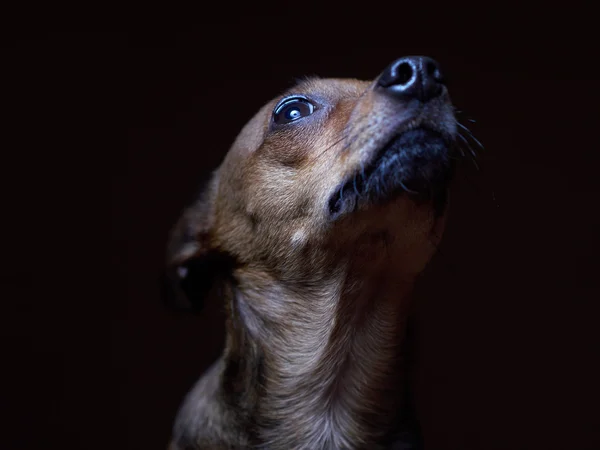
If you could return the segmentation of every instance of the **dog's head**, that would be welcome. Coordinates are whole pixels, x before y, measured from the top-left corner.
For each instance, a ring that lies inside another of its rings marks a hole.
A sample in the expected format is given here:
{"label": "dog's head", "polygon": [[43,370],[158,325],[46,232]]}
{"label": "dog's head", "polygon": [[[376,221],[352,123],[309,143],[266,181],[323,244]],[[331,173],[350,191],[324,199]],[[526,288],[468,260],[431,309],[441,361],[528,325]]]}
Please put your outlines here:
{"label": "dog's head", "polygon": [[456,124],[450,99],[437,63],[426,57],[406,57],[393,62],[372,82],[349,79],[311,79],[301,82],[261,108],[243,129],[197,202],[185,211],[173,231],[168,251],[170,280],[193,301],[200,301],[217,274],[231,274],[235,267],[256,267],[283,281],[310,281],[311,274],[324,274],[339,255],[366,254],[371,258],[382,249],[392,249],[401,257],[394,260],[400,274],[418,274],[430,258],[443,229],[448,185],[452,172],[451,148],[456,132]]}

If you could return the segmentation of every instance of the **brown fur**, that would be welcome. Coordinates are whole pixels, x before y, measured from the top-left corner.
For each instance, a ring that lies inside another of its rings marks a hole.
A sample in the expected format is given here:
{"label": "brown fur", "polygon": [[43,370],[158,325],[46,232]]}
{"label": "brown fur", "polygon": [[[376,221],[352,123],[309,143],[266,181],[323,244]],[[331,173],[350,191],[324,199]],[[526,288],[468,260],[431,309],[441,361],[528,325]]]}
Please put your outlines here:
{"label": "brown fur", "polygon": [[233,261],[222,288],[228,315],[226,348],[223,355],[189,393],[178,415],[170,449],[331,449],[388,448],[402,402],[402,346],[410,292],[415,279],[432,257],[444,227],[444,216],[435,214],[430,202],[416,201],[407,195],[398,195],[381,204],[359,203],[355,211],[334,221],[326,214],[328,200],[343,181],[362,167],[393,135],[413,126],[426,124],[451,137],[455,134],[452,107],[446,92],[418,114],[408,114],[401,104],[376,91],[372,82],[336,79],[311,79],[298,84],[286,94],[302,93],[322,105],[310,120],[274,130],[269,123],[278,98],[268,103],[244,127],[201,199],[185,212],[173,232],[167,261],[173,267],[191,258],[210,258],[215,254],[226,255]]}

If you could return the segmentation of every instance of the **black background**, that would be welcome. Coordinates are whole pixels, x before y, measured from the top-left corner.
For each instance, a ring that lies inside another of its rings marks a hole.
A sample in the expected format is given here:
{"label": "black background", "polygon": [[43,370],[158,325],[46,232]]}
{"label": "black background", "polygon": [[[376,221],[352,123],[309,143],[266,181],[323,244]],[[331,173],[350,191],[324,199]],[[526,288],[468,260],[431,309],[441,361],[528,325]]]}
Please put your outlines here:
{"label": "black background", "polygon": [[166,447],[173,418],[184,393],[222,348],[222,317],[218,304],[210,304],[199,317],[176,315],[161,306],[158,287],[167,232],[210,170],[216,167],[241,127],[259,107],[303,75],[373,78],[393,59],[408,54],[425,54],[438,59],[447,74],[454,103],[477,123],[465,122],[486,148],[479,155],[479,171],[473,164],[463,163],[452,193],[451,211],[444,242],[417,288],[418,405],[428,450],[600,449],[598,290],[598,142],[600,90],[593,13],[570,5],[488,6],[372,4],[309,9],[307,4],[285,3],[263,15],[230,16],[202,13],[194,24],[172,33],[153,21],[153,31],[122,33],[14,33],[4,40],[4,136],[2,174],[4,248],[0,326],[2,332],[0,390],[2,448],[100,448],[157,449]]}

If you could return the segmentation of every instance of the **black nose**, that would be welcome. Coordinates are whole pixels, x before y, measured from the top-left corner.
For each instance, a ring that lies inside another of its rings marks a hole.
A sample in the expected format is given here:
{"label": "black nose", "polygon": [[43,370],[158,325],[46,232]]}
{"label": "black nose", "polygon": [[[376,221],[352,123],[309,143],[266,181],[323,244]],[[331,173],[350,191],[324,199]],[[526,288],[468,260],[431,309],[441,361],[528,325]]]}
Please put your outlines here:
{"label": "black nose", "polygon": [[424,102],[440,95],[443,91],[444,81],[441,71],[437,62],[429,57],[419,56],[411,56],[398,59],[389,65],[380,76],[378,80],[378,87],[383,88],[391,94],[397,97],[405,99],[417,99]]}

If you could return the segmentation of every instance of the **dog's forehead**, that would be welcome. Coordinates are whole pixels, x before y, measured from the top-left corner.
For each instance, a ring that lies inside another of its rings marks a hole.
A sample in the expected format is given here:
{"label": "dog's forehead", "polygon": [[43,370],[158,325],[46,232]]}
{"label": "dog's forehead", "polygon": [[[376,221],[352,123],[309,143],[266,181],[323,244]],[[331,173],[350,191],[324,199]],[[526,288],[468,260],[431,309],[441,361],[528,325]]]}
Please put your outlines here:
{"label": "dog's forehead", "polygon": [[340,100],[359,97],[368,87],[370,82],[347,78],[323,78],[311,77],[300,81],[286,92],[287,95],[298,94],[303,94],[309,96],[315,96],[331,102],[335,102]]}

